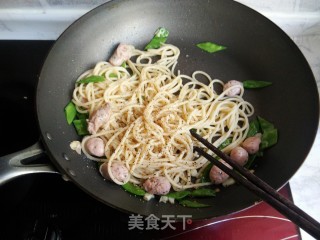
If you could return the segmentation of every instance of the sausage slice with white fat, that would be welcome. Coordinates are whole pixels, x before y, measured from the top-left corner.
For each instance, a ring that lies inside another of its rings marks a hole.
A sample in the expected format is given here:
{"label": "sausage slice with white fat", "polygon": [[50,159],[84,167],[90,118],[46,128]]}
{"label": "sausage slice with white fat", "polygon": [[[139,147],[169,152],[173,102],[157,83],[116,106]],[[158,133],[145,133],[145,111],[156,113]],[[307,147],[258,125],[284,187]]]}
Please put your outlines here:
{"label": "sausage slice with white fat", "polygon": [[241,90],[243,86],[243,83],[236,80],[232,80],[228,81],[225,85],[224,84],[223,91],[229,90],[226,93],[226,95],[230,97],[238,95],[241,93]]}
{"label": "sausage slice with white fat", "polygon": [[[116,180],[122,183],[123,184],[127,183],[129,180],[129,172],[125,165],[121,162],[117,161],[111,163],[111,168],[112,174]],[[99,169],[100,173],[104,178],[109,180],[112,181],[112,180],[108,171],[108,163],[103,163],[100,167]]]}
{"label": "sausage slice with white fat", "polygon": [[90,155],[96,156],[99,157],[103,157],[105,154],[105,145],[104,141],[101,138],[95,137],[87,140],[85,144],[86,149]]}
{"label": "sausage slice with white fat", "polygon": [[[210,180],[215,184],[220,184],[222,183],[229,178],[229,175],[227,174],[215,165],[211,168],[209,175]],[[222,163],[231,169],[233,168],[223,160],[220,160],[221,164]]]}
{"label": "sausage slice with white fat", "polygon": [[171,185],[168,179],[164,177],[158,176],[160,177],[152,177],[146,180],[143,184],[144,189],[149,193],[151,194],[160,195],[165,195],[170,192]]}
{"label": "sausage slice with white fat", "polygon": [[125,61],[126,61],[131,58],[134,47],[131,45],[120,43],[115,51],[111,57],[110,56],[109,62],[114,66],[119,66]]}
{"label": "sausage slice with white fat", "polygon": [[106,103],[105,105],[93,112],[90,116],[88,123],[88,131],[90,134],[94,134],[98,131],[100,127],[107,123],[109,121],[111,114],[111,107],[109,103]]}
{"label": "sausage slice with white fat", "polygon": [[260,145],[261,141],[261,136],[263,136],[259,133],[254,136],[250,137],[249,137],[243,141],[244,142],[240,145],[250,154],[254,154],[258,152],[259,150]]}
{"label": "sausage slice with white fat", "polygon": [[249,156],[248,152],[243,148],[239,146],[237,146],[231,150],[230,155],[231,159],[233,160],[240,165],[243,166],[247,163]]}

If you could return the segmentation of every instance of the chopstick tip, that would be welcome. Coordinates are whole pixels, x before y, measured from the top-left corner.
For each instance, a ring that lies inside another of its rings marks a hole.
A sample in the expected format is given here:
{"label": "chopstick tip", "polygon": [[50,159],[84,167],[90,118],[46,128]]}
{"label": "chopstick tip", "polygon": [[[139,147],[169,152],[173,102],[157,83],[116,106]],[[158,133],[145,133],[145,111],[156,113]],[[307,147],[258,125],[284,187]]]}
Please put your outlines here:
{"label": "chopstick tip", "polygon": [[196,129],[193,128],[189,130],[192,135],[195,133],[196,133]]}

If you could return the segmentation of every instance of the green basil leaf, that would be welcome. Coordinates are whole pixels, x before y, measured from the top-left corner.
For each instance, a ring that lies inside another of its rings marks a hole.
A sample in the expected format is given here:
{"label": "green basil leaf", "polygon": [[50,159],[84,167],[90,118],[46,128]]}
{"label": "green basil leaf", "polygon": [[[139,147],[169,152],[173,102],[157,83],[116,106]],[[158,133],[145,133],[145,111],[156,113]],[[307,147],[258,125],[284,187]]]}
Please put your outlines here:
{"label": "green basil leaf", "polygon": [[262,132],[261,142],[260,147],[262,150],[270,147],[276,144],[278,140],[278,132],[277,130],[272,123],[261,117],[258,117],[258,121],[259,121]]}
{"label": "green basil leaf", "polygon": [[186,191],[171,192],[166,195],[168,197],[173,198],[178,200],[184,198],[190,194],[190,191],[184,190]]}
{"label": "green basil leaf", "polygon": [[216,196],[216,194],[215,190],[207,188],[198,188],[200,189],[195,189],[195,190],[191,192],[190,196],[195,197],[209,197]]}
{"label": "green basil leaf", "polygon": [[87,123],[86,119],[75,119],[73,122],[73,123],[78,135],[82,136],[84,135],[88,135],[89,133],[87,129]]}
{"label": "green basil leaf", "polygon": [[255,136],[256,134],[260,132],[260,127],[258,119],[254,119],[256,120],[251,121],[249,125],[249,130],[246,137],[248,138],[249,137]]}
{"label": "green basil leaf", "polygon": [[274,125],[265,119],[261,117],[257,116],[259,117],[257,117],[260,125],[261,131],[262,129],[262,133],[267,130],[275,129]]}
{"label": "green basil leaf", "polygon": [[211,206],[206,204],[200,203],[196,201],[185,199],[181,200],[180,199],[179,204],[180,204],[186,207],[194,208],[198,208],[209,207]]}
{"label": "green basil leaf", "polygon": [[73,102],[71,100],[66,106],[64,110],[65,110],[65,116],[67,121],[69,125],[72,123],[75,118],[77,114],[77,111],[75,106]]}
{"label": "green basil leaf", "polygon": [[245,81],[243,81],[243,87],[247,89],[261,88],[266,87],[272,85],[272,82],[264,81],[247,80]]}
{"label": "green basil leaf", "polygon": [[253,136],[260,131],[259,130],[260,128],[262,133],[261,140],[259,150],[256,154],[250,155],[249,154],[249,159],[245,166],[245,167],[249,169],[253,164],[254,160],[255,161],[256,157],[260,157],[263,155],[263,151],[267,148],[269,148],[277,143],[278,139],[278,131],[274,126],[274,125],[265,119],[261,117],[257,116],[257,120],[252,121],[250,124],[249,131],[247,135],[247,137]]}
{"label": "green basil leaf", "polygon": [[259,150],[258,152],[254,154],[250,154],[247,162],[244,167],[248,169],[250,169],[253,165],[253,164],[257,157],[262,157],[263,155],[263,151]]}
{"label": "green basil leaf", "polygon": [[129,66],[127,64],[125,60],[121,65],[121,67],[126,68]]}
{"label": "green basil leaf", "polygon": [[262,132],[261,141],[260,145],[259,150],[257,153],[250,155],[248,161],[245,166],[248,170],[252,167],[253,163],[257,157],[259,157],[263,156],[263,150],[272,146],[276,144],[278,140],[278,131],[274,126],[273,124],[263,118],[259,116],[258,115],[257,119],[251,122],[250,123],[249,131],[248,132],[247,137],[255,136],[258,132]]}
{"label": "green basil leaf", "polygon": [[222,142],[218,148],[220,150],[224,149],[226,147],[232,143],[232,138],[227,138],[223,143]]}
{"label": "green basil leaf", "polygon": [[201,176],[198,178],[200,178],[200,182],[202,183],[206,182],[210,182],[211,181],[209,175],[211,169],[213,165],[212,163],[209,163],[202,172]]}
{"label": "green basil leaf", "polygon": [[219,45],[212,42],[202,42],[204,43],[200,43],[196,44],[196,46],[203,50],[207,52],[212,53],[226,49],[226,47],[224,46]]}
{"label": "green basil leaf", "polygon": [[87,113],[80,113],[78,111],[76,115],[77,119],[88,119],[89,118],[89,114]]}
{"label": "green basil leaf", "polygon": [[93,83],[102,82],[106,79],[102,76],[98,76],[94,75],[92,76],[90,76],[85,78],[78,81],[76,82],[79,83]]}
{"label": "green basil leaf", "polygon": [[111,73],[110,72],[109,77],[113,78],[117,78],[117,74],[113,73]]}
{"label": "green basil leaf", "polygon": [[277,129],[268,129],[263,132],[261,139],[260,149],[263,150],[272,146],[276,144],[278,139],[278,133]]}
{"label": "green basil leaf", "polygon": [[250,169],[252,166],[257,156],[258,156],[257,153],[255,154],[249,155],[248,161],[247,162],[244,167],[248,169]]}
{"label": "green basil leaf", "polygon": [[165,43],[169,35],[169,31],[163,27],[161,27],[155,32],[154,36],[148,44],[146,45],[145,50],[150,49],[155,49],[160,48],[163,43]]}
{"label": "green basil leaf", "polygon": [[144,196],[146,194],[145,190],[138,186],[130,182],[128,182],[124,184],[123,183],[122,188],[123,188],[130,193],[138,196]]}

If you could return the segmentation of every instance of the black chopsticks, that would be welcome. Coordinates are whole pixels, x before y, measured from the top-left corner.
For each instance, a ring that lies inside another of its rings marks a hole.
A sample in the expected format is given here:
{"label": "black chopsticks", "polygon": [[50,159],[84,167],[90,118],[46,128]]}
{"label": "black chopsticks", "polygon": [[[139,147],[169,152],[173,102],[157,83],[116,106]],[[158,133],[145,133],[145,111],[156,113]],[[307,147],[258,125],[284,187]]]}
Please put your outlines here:
{"label": "black chopsticks", "polygon": [[278,211],[304,230],[317,239],[320,239],[320,223],[314,219],[291,202],[291,201],[284,197],[269,185],[253,174],[248,170],[242,167],[236,163],[227,155],[221,151],[199,135],[194,131],[190,130],[191,135],[231,166],[234,169],[231,169],[212,156],[207,153],[202,149],[198,147],[194,147],[194,150],[214,164],[223,171],[233,178],[233,179],[247,188]]}

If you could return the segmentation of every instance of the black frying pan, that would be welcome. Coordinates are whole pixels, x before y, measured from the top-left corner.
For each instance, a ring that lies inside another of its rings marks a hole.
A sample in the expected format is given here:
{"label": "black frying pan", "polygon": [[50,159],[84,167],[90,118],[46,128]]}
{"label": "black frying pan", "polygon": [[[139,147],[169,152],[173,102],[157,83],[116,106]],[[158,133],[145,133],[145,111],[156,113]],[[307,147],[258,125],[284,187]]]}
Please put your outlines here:
{"label": "black frying pan", "polygon": [[[204,200],[213,207],[201,209],[193,209],[175,205],[159,203],[155,200],[147,202],[131,195],[115,184],[105,181],[98,172],[96,164],[71,150],[69,146],[70,142],[79,138],[72,126],[67,125],[63,109],[70,100],[76,78],[84,71],[94,66],[96,62],[108,59],[119,42],[130,43],[141,50],[152,37],[156,29],[161,26],[166,27],[170,32],[168,42],[179,47],[181,51],[178,67],[183,73],[189,74],[196,70],[206,71],[212,76],[226,81],[231,79],[244,80],[249,79],[274,82],[271,87],[246,92],[244,97],[255,105],[256,113],[274,123],[279,130],[279,141],[277,145],[265,152],[264,157],[258,160],[255,173],[277,190],[288,181],[302,164],[313,144],[318,124],[319,108],[317,87],[313,75],[307,62],[297,47],[285,33],[270,21],[258,13],[236,2],[225,0],[196,1],[192,0],[171,1],[147,0],[120,0],[107,3],[93,10],[78,20],[67,29],[56,42],[50,52],[42,68],[37,89],[37,111],[42,140],[45,149],[58,171],[86,192],[98,200],[121,211],[145,215],[154,214],[159,217],[163,215],[192,215],[192,219],[205,219],[228,214],[253,206],[258,199],[252,194],[240,185],[234,185],[224,189],[214,198]],[[210,41],[227,46],[227,50],[212,54],[206,53],[197,48],[195,43]],[[37,144],[30,155],[37,155],[41,150]],[[38,171],[52,171],[47,166],[38,166]],[[6,174],[6,181],[14,175]]]}

